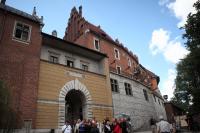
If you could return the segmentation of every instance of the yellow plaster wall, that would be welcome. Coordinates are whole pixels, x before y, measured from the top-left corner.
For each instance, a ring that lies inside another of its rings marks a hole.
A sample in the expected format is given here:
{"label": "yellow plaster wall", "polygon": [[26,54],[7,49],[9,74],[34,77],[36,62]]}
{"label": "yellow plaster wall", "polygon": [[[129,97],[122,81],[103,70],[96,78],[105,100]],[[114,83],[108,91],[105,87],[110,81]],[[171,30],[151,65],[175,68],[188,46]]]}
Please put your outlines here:
{"label": "yellow plaster wall", "polygon": [[[58,101],[58,99],[60,91],[64,85],[68,82],[72,80],[78,79],[80,82],[84,84],[90,93],[92,99],[92,103],[97,104],[112,106],[112,98],[111,94],[110,81],[108,75],[110,74],[108,73],[107,76],[103,75],[96,74],[72,68],[67,67],[62,65],[56,64],[51,63],[44,61],[41,60],[40,65],[39,83],[38,96],[38,100]],[[58,123],[58,105],[47,103],[38,103],[37,107],[36,128],[48,128],[52,127],[56,128]],[[102,114],[97,112],[99,111],[93,111],[94,115],[100,119],[104,119],[105,117],[104,115],[112,114],[112,110],[107,111],[106,107],[105,109],[101,109]],[[70,76],[66,73],[70,71],[77,72],[82,74],[84,78],[79,78],[71,76]],[[105,73],[110,72],[106,68],[105,71]],[[109,64],[106,64],[106,60],[104,60],[106,66]],[[53,109],[54,111],[51,110]],[[97,110],[99,109],[94,109]]]}

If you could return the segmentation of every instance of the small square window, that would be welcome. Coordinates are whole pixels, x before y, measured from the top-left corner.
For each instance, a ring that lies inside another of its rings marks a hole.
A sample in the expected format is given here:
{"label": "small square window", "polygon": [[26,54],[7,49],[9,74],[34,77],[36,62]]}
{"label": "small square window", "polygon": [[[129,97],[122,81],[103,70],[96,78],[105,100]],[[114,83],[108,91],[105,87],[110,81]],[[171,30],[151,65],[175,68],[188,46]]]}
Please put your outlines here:
{"label": "small square window", "polygon": [[67,60],[67,66],[70,67],[74,67],[74,62],[70,60]]}
{"label": "small square window", "polygon": [[119,50],[115,48],[114,51],[115,57],[116,59],[120,59]]}
{"label": "small square window", "polygon": [[88,71],[88,65],[84,64],[82,64],[82,68],[84,71]]}
{"label": "small square window", "polygon": [[58,63],[58,57],[51,55],[50,56],[50,62],[54,63]]}
{"label": "small square window", "polygon": [[100,51],[99,39],[94,39],[94,46],[95,50],[96,50]]}
{"label": "small square window", "polygon": [[119,66],[115,67],[117,68],[117,74],[121,74],[121,67]]}
{"label": "small square window", "polygon": [[30,41],[31,28],[32,27],[28,25],[21,22],[15,22],[14,30],[13,35],[14,38],[19,40],[22,41],[26,42]]}
{"label": "small square window", "polygon": [[32,128],[32,120],[24,120],[24,128],[26,131],[26,133],[30,133],[30,132]]}
{"label": "small square window", "polygon": [[49,51],[49,61],[53,63],[59,63],[59,57],[61,55],[57,53],[52,51]]}
{"label": "small square window", "polygon": [[110,79],[111,84],[111,88],[113,92],[119,92],[118,86],[119,88],[118,83],[118,81],[114,79]]}

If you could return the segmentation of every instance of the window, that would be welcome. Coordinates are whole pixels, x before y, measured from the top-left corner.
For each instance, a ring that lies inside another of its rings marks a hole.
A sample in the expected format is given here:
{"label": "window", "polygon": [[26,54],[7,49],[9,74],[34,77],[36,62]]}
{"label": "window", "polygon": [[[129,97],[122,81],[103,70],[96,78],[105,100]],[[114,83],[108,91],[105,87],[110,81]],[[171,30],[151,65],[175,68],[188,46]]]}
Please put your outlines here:
{"label": "window", "polygon": [[96,50],[100,51],[99,41],[100,40],[95,38],[94,41],[94,46],[95,50]]}
{"label": "window", "polygon": [[119,66],[117,66],[117,73],[120,74],[121,74],[121,67]]}
{"label": "window", "polygon": [[158,102],[160,105],[160,100],[158,98]]}
{"label": "window", "polygon": [[52,51],[48,51],[49,53],[49,61],[53,63],[59,63],[59,58],[60,54],[57,53]]}
{"label": "window", "polygon": [[27,42],[30,41],[31,26],[28,25],[20,22],[15,22],[15,24],[13,36],[15,39],[19,39],[18,40]]}
{"label": "window", "polygon": [[82,64],[82,68],[84,71],[88,71],[88,65],[84,64]]}
{"label": "window", "polygon": [[146,101],[149,101],[147,91],[143,89],[144,96]]}
{"label": "window", "polygon": [[111,88],[113,92],[119,92],[118,85],[118,84],[117,80],[113,79],[110,79],[111,83]]}
{"label": "window", "polygon": [[58,63],[58,57],[51,55],[50,56],[50,62],[54,63]]}
{"label": "window", "polygon": [[128,60],[128,66],[131,67],[131,61],[129,57]]}
{"label": "window", "polygon": [[32,126],[32,120],[24,120],[24,128],[26,131],[26,133],[30,133],[32,128],[31,124]]}
{"label": "window", "polygon": [[116,59],[120,59],[119,54],[119,50],[115,48],[114,47],[114,51],[115,57]]}
{"label": "window", "polygon": [[154,95],[153,95],[155,103],[156,101],[156,96]]}
{"label": "window", "polygon": [[74,62],[70,60],[67,60],[67,66],[70,67],[74,67]]}
{"label": "window", "polygon": [[131,85],[128,83],[124,83],[125,87],[126,95],[130,95],[130,96],[134,95],[132,93]]}

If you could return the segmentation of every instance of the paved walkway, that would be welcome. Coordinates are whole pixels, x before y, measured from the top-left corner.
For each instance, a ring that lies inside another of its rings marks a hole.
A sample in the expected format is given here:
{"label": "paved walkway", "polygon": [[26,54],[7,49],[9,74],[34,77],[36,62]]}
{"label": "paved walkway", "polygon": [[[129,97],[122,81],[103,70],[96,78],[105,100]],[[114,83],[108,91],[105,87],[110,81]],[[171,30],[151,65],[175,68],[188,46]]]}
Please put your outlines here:
{"label": "paved walkway", "polygon": [[137,132],[133,132],[136,133],[152,133],[152,131],[139,131]]}

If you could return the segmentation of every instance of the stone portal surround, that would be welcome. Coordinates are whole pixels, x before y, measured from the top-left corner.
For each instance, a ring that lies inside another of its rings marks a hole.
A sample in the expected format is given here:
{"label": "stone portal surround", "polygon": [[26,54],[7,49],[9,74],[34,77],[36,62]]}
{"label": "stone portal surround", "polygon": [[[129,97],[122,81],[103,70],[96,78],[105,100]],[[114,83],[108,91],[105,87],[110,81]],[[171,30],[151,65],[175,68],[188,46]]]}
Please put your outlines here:
{"label": "stone portal surround", "polygon": [[91,105],[92,103],[92,99],[90,94],[88,90],[85,85],[81,83],[78,79],[76,79],[71,81],[70,81],[65,84],[60,91],[59,97],[58,102],[59,100],[59,104],[58,121],[58,128],[60,128],[64,125],[65,119],[65,98],[68,92],[74,89],[77,90],[81,91],[84,95],[86,100],[84,107],[85,105],[85,111],[84,109],[83,114],[86,119],[91,118],[92,118],[92,109]]}

